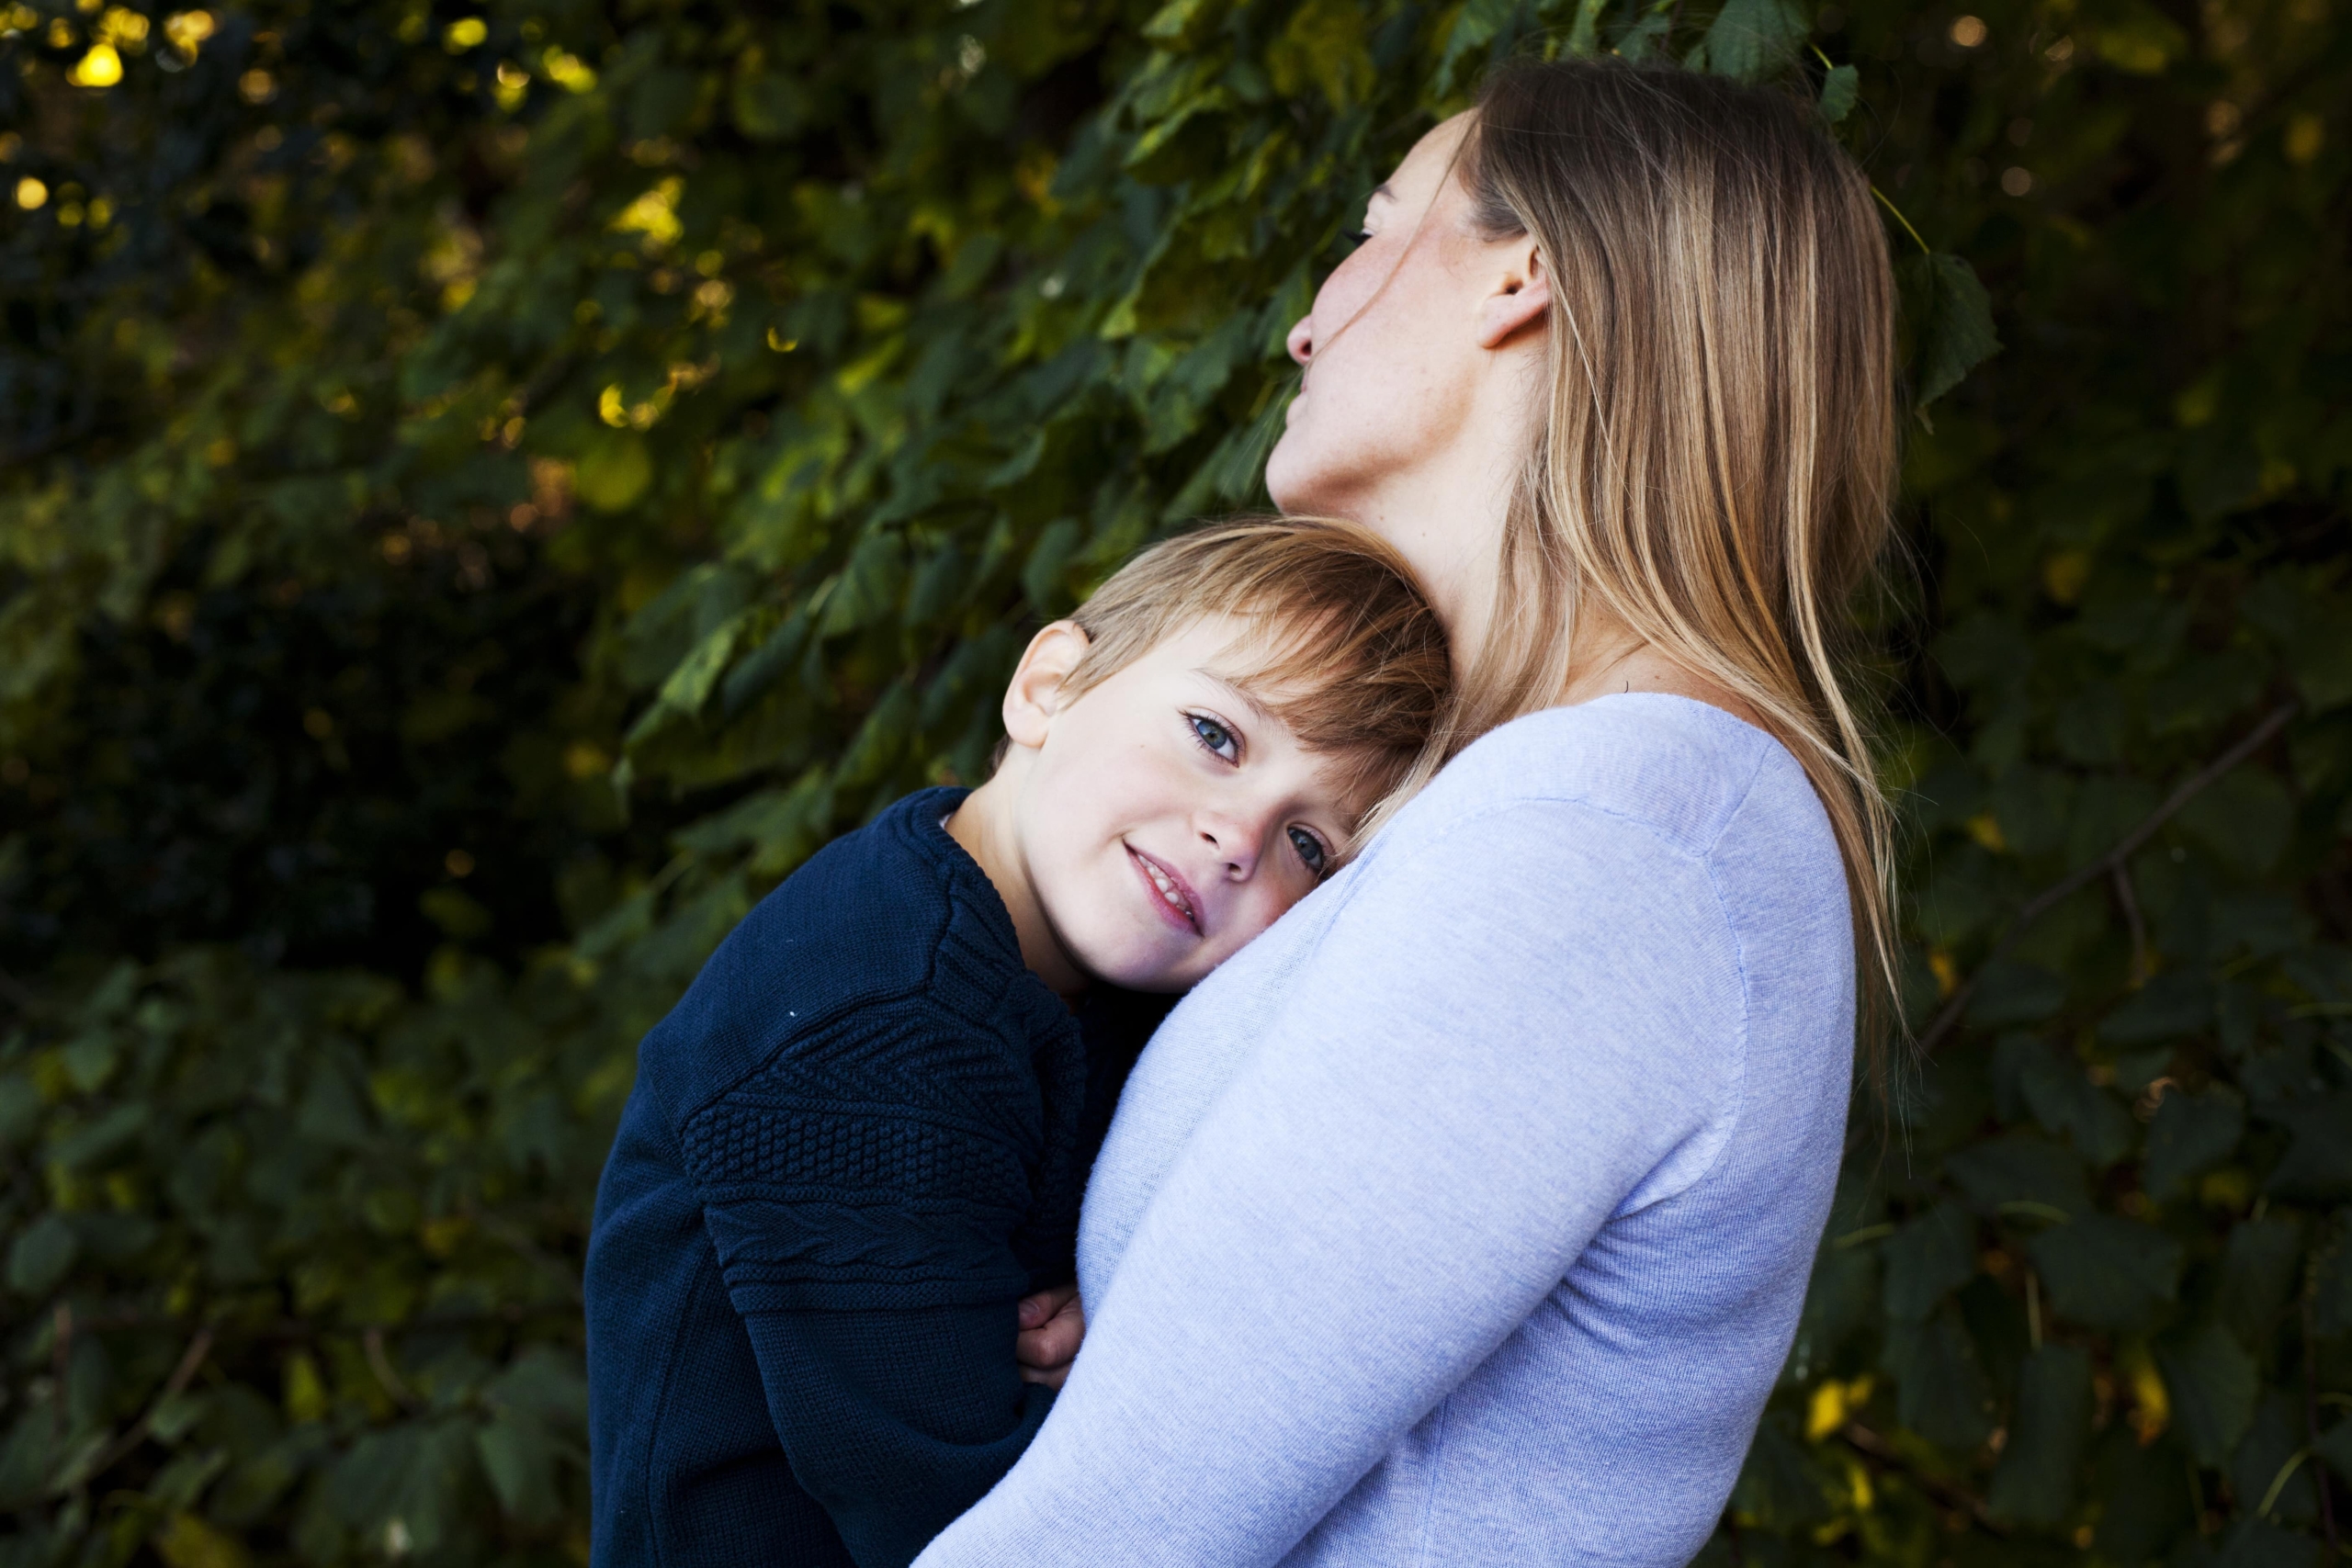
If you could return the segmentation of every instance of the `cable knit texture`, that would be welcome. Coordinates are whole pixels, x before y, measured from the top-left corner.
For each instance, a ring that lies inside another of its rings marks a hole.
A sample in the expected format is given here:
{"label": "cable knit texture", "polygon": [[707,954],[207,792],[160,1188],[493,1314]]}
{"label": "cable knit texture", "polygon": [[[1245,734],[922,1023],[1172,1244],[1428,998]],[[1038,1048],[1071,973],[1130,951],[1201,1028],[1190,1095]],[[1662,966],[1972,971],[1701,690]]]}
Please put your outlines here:
{"label": "cable knit texture", "polygon": [[985,875],[940,825],[963,791],[918,793],[820,852],[748,915],[640,1048],[637,1080],[601,1184],[587,1269],[594,1568],[782,1568],[900,1565],[1009,1468],[1042,1422],[1051,1394],[1020,1381],[1012,1352],[1019,1295],[1071,1278],[1078,1198],[1125,1072],[1165,1003],[1112,993],[1092,999],[1082,1024],[1023,964],[1009,917]]}

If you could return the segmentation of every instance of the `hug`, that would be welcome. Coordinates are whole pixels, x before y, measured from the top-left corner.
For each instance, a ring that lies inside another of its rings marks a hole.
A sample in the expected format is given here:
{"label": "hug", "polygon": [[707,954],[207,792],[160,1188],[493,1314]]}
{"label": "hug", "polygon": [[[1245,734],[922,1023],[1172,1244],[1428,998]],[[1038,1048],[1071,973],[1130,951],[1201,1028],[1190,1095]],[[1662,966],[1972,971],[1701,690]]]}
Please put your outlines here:
{"label": "hug", "polygon": [[752,910],[651,1035],[600,1192],[587,1276],[595,1566],[1683,1563],[1707,1540],[1788,1349],[1841,1155],[1855,1057],[1891,973],[1889,829],[1844,671],[1839,628],[1885,537],[1895,448],[1892,280],[1869,186],[1804,103],[1673,67],[1564,62],[1508,67],[1370,194],[1359,240],[1288,340],[1304,377],[1265,479],[1283,518],[1212,526],[1150,549],[1029,645],[1005,692],[1006,748],[979,787],[919,792],[821,852]]}

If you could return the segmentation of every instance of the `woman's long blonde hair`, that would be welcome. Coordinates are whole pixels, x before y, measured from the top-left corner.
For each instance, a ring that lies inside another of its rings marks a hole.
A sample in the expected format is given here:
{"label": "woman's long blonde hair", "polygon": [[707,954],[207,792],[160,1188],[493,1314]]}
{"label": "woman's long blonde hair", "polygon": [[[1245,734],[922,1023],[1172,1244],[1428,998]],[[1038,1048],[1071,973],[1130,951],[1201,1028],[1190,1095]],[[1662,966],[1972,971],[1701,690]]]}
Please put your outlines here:
{"label": "woman's long blonde hair", "polygon": [[1676,662],[1740,698],[1804,767],[1828,815],[1847,870],[1863,987],[1864,1048],[1874,1067],[1897,976],[1890,813],[1874,774],[1866,728],[1841,678],[1850,600],[1871,577],[1887,538],[1896,450],[1893,287],[1886,244],[1866,178],[1834,142],[1811,106],[1775,92],[1669,67],[1564,61],[1506,66],[1485,87],[1457,165],[1477,226],[1488,239],[1532,236],[1550,274],[1548,407],[1521,475],[1506,527],[1492,631],[1464,673],[1461,739],[1555,701],[1571,678],[1579,610],[1592,604]]}

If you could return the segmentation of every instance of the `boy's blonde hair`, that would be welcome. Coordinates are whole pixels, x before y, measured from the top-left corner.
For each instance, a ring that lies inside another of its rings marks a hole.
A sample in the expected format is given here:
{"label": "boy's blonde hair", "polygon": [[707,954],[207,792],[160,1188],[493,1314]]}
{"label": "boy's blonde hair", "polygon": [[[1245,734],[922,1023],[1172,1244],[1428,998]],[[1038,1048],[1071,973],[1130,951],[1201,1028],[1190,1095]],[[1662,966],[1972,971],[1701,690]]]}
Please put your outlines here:
{"label": "boy's blonde hair", "polygon": [[1354,524],[1317,518],[1285,517],[1226,522],[1176,536],[1142,552],[1102,585],[1070,617],[1089,637],[1089,649],[1063,685],[1073,698],[1124,669],[1161,641],[1204,616],[1230,615],[1250,624],[1255,635],[1241,655],[1255,661],[1237,678],[1312,751],[1344,759],[1351,765],[1351,798],[1358,812],[1371,814],[1408,784],[1452,697],[1447,634],[1401,556],[1385,540]]}

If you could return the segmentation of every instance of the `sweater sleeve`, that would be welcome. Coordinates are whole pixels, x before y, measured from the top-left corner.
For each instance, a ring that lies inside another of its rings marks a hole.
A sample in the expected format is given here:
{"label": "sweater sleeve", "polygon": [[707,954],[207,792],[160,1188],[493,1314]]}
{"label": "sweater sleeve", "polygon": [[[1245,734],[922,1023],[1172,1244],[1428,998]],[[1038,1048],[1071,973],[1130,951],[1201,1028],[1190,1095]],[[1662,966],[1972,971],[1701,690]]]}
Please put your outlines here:
{"label": "sweater sleeve", "polygon": [[817,1043],[806,1058],[785,1059],[688,1120],[680,1136],[733,1308],[746,1327],[776,1433],[797,1482],[825,1508],[859,1568],[899,1568],[1008,1470],[1044,1420],[1051,1392],[1020,1381],[1014,1352],[1017,1297],[1031,1284],[1021,1226],[1030,1201],[1042,1122],[1034,1076],[1004,1070],[1007,1044],[929,1020]]}
{"label": "sweater sleeve", "polygon": [[1216,1102],[1146,1212],[1117,1269],[1053,1419],[1011,1476],[923,1553],[922,1568],[1117,1562],[1213,1568],[1276,1562],[1542,1303],[1614,1213],[1662,1200],[1698,1179],[1724,1142],[1746,1035],[1737,954],[1705,864],[1631,822],[1571,802],[1521,802],[1458,820],[1367,866],[1262,1045]]}

